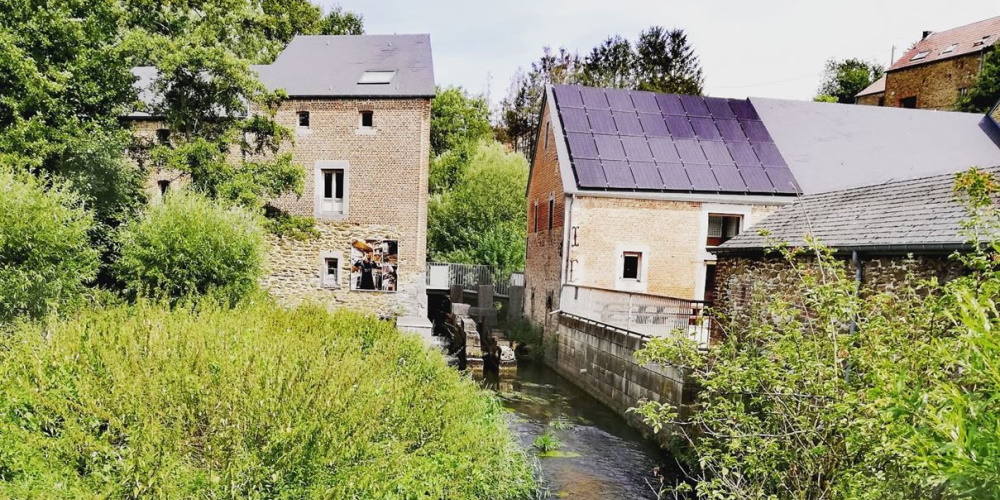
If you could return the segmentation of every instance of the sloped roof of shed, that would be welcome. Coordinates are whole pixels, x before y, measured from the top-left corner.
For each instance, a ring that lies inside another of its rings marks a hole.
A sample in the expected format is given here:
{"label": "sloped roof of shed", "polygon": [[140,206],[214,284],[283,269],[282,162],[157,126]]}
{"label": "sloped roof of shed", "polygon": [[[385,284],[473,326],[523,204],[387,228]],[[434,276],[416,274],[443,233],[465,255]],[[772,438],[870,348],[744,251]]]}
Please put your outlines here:
{"label": "sloped roof of shed", "polygon": [[857,94],[856,93],[856,97],[858,97],[875,94],[881,93],[885,92],[886,82],[886,76],[884,73],[881,77]]}
{"label": "sloped roof of shed", "polygon": [[[967,238],[961,235],[961,222],[966,219],[966,212],[954,193],[955,173],[805,196],[795,202],[783,207],[754,226],[719,247],[720,252],[758,251],[768,247],[768,239],[796,246],[805,245],[805,235],[810,235],[826,246],[843,250],[878,250],[895,251],[950,250],[965,246]],[[997,176],[1000,168],[992,167],[987,170]],[[761,229],[771,233],[766,237],[759,235]]]}

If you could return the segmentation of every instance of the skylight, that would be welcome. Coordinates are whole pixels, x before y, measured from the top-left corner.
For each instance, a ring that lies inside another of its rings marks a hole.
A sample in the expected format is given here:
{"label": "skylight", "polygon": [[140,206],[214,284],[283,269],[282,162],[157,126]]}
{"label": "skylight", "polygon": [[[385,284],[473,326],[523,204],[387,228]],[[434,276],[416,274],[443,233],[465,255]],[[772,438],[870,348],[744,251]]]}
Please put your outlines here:
{"label": "skylight", "polygon": [[395,69],[388,71],[365,71],[357,83],[363,85],[370,84],[390,84],[396,73]]}
{"label": "skylight", "polygon": [[920,60],[926,58],[930,53],[930,51],[921,51],[912,57],[911,60],[912,61]]}
{"label": "skylight", "polygon": [[953,43],[941,52],[942,54],[946,54],[952,52],[956,49],[958,45],[957,43]]}

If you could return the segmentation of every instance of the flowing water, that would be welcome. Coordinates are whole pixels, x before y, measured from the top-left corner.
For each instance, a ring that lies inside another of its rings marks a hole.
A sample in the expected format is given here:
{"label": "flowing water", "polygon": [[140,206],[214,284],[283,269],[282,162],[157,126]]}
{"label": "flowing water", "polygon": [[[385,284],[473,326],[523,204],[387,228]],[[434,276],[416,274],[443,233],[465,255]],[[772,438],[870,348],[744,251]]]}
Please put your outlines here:
{"label": "flowing water", "polygon": [[[656,499],[652,486],[660,482],[653,476],[653,469],[667,461],[666,455],[656,446],[647,441],[614,412],[543,364],[521,362],[514,377],[486,375],[482,385],[497,392],[509,411],[508,420],[510,426],[528,452],[539,457],[541,481],[551,497],[587,500],[594,499]],[[535,438],[549,432],[560,444],[556,452],[542,453],[533,444]]]}

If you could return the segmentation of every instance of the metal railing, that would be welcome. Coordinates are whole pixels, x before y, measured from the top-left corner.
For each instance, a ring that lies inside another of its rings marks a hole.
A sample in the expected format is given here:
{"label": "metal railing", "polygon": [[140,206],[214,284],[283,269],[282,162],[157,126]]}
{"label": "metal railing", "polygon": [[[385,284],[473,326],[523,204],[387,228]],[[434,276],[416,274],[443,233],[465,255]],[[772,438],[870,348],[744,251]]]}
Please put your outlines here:
{"label": "metal railing", "polygon": [[564,285],[559,306],[560,311],[650,337],[667,336],[678,330],[684,332],[703,349],[709,345],[712,319],[706,314],[707,303],[698,301],[646,294],[570,285]]}
{"label": "metal railing", "polygon": [[478,292],[478,285],[494,285],[494,295],[508,296],[510,286],[524,286],[524,274],[520,272],[516,273],[504,272],[494,266],[466,264],[429,262],[427,266],[427,284],[429,288],[438,289],[447,289],[456,284],[462,285],[463,289],[472,292]]}

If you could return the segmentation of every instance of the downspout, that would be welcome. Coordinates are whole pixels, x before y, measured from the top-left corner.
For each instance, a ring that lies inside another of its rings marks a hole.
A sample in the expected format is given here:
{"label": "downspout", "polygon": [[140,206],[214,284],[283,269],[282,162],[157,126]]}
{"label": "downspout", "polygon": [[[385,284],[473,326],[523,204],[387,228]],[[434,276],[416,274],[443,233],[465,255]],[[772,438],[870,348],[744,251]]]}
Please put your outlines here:
{"label": "downspout", "polygon": [[[852,253],[852,262],[855,268],[855,288],[856,294],[859,294],[861,290],[863,278],[863,268],[858,250],[854,250]],[[856,333],[857,327],[857,312],[852,316],[849,328],[849,333],[852,337]],[[845,382],[850,383],[851,367],[851,362],[848,358],[845,368]]]}

